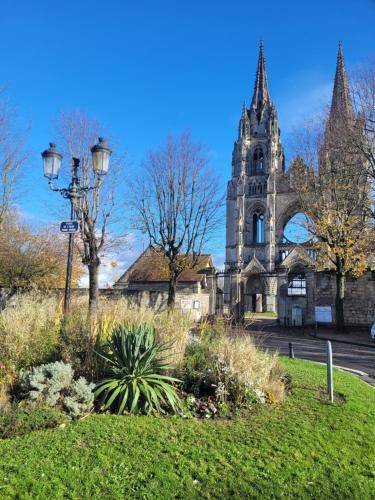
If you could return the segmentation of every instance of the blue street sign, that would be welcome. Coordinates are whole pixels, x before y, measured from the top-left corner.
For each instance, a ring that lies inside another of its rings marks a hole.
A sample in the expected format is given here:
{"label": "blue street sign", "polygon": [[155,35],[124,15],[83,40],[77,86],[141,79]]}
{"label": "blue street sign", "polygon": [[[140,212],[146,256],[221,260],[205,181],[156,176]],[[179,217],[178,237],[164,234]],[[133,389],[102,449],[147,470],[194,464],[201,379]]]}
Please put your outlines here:
{"label": "blue street sign", "polygon": [[60,223],[60,232],[65,233],[74,233],[78,231],[79,227],[79,223],[77,220],[74,220],[70,221],[65,221]]}

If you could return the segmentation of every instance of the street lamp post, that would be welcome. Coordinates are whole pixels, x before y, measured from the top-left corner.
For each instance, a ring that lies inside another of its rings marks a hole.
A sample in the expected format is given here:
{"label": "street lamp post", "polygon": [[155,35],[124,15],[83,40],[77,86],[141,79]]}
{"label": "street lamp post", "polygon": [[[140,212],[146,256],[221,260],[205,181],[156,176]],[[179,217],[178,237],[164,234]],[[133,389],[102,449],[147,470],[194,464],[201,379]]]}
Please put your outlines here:
{"label": "street lamp post", "polygon": [[[66,188],[59,188],[54,186],[53,181],[58,179],[62,158],[62,154],[58,152],[54,143],[49,144],[50,147],[42,153],[43,162],[44,176],[48,178],[48,183],[51,190],[59,193],[65,198],[70,200],[71,207],[70,216],[72,221],[77,217],[80,224],[84,223],[79,213],[79,201],[85,192],[99,189],[102,182],[109,169],[109,160],[112,152],[105,142],[100,136],[98,143],[91,148],[92,158],[92,166],[94,174],[94,186],[80,185],[79,170],[80,160],[77,158],[72,158],[72,175],[70,185]],[[70,232],[69,234],[66,279],[64,297],[64,314],[68,313],[70,304],[72,269],[74,245],[74,233]]]}

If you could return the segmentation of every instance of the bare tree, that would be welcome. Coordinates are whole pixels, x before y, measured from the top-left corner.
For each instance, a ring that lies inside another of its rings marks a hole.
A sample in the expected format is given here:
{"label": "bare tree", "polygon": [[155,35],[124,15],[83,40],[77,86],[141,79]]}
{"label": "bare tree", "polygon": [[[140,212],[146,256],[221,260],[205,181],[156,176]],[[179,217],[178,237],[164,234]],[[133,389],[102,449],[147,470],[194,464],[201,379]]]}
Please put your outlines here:
{"label": "bare tree", "polygon": [[26,160],[27,156],[24,150],[24,142],[26,133],[20,133],[15,126],[15,117],[13,112],[7,103],[4,96],[4,91],[0,89],[0,230],[9,211],[12,207],[16,195],[15,190],[19,172]]}
{"label": "bare tree", "polygon": [[336,325],[338,330],[344,330],[344,300],[347,274],[359,277],[367,268],[367,259],[374,241],[374,231],[370,221],[369,213],[370,187],[365,166],[366,160],[363,154],[353,147],[351,129],[354,124],[354,117],[331,113],[328,120],[321,120],[300,131],[297,141],[297,151],[298,155],[289,170],[292,185],[298,194],[301,207],[308,218],[307,229],[314,237],[320,269],[332,269],[336,274]]}
{"label": "bare tree", "polygon": [[96,320],[99,292],[99,273],[102,255],[111,248],[118,243],[118,239],[112,237],[109,228],[109,223],[114,221],[115,196],[117,183],[117,177],[122,160],[118,158],[113,160],[106,179],[101,178],[95,174],[92,165],[91,147],[97,142],[99,133],[99,125],[97,121],[90,118],[78,111],[61,114],[58,121],[58,132],[67,154],[68,159],[74,157],[80,159],[80,168],[79,172],[80,186],[86,188],[76,205],[76,212],[80,222],[81,241],[78,243],[77,247],[81,254],[83,264],[88,267],[89,279],[89,316],[94,324]]}
{"label": "bare tree", "polygon": [[375,180],[375,59],[369,66],[359,69],[352,75],[351,82],[351,92],[353,105],[357,115],[357,126],[351,129],[351,141],[359,153],[363,155],[366,160],[366,164],[369,173],[373,180]]}
{"label": "bare tree", "polygon": [[204,246],[211,236],[219,221],[219,211],[224,199],[220,194],[218,178],[208,168],[208,159],[200,145],[192,143],[189,134],[184,133],[177,140],[169,136],[165,146],[150,152],[137,179],[133,185],[132,205],[135,217],[135,227],[148,236],[150,247],[165,256],[168,263],[169,277],[168,308],[173,309],[175,304],[176,288],[178,280],[184,270],[195,266]]}

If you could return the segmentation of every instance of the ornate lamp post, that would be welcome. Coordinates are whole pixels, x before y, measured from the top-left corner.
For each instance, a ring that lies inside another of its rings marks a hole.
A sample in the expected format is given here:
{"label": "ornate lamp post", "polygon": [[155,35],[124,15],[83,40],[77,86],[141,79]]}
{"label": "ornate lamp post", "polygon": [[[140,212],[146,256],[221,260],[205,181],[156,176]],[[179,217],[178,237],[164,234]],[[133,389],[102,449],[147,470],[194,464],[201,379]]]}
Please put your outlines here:
{"label": "ornate lamp post", "polygon": [[[72,175],[70,185],[66,188],[54,187],[53,181],[58,179],[61,163],[63,156],[58,151],[55,144],[50,143],[49,148],[42,153],[44,176],[48,178],[48,183],[51,190],[59,193],[65,198],[70,200],[71,208],[70,216],[72,221],[76,218],[81,222],[79,212],[79,201],[83,194],[90,190],[98,190],[109,168],[109,162],[112,151],[107,145],[101,136],[98,143],[91,148],[92,158],[92,166],[94,174],[94,186],[80,185],[79,170],[80,160],[77,158],[72,158]],[[64,298],[64,314],[68,313],[70,302],[73,253],[74,237],[74,233],[69,233],[66,279]]]}

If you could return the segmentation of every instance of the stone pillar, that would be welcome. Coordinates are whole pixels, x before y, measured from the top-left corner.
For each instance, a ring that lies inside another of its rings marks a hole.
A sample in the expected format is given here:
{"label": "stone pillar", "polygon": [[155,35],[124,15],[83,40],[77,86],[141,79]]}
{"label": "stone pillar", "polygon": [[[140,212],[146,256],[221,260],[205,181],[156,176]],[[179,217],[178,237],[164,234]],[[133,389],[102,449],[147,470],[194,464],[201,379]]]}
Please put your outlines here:
{"label": "stone pillar", "polygon": [[217,274],[213,271],[215,270],[211,269],[207,272],[206,277],[207,285],[207,289],[209,292],[209,315],[214,315],[216,312],[216,307],[217,285]]}
{"label": "stone pillar", "polygon": [[276,299],[277,289],[277,277],[275,276],[269,275],[262,278],[265,298],[264,304],[265,306],[265,312],[277,312],[277,303]]}
{"label": "stone pillar", "polygon": [[263,312],[263,299],[262,294],[258,293],[254,295],[256,295],[255,304],[255,311],[256,313],[260,313]]}
{"label": "stone pillar", "polygon": [[268,312],[276,312],[276,307],[277,309],[276,302],[276,296],[274,295],[266,295],[265,298],[265,311]]}
{"label": "stone pillar", "polygon": [[231,274],[231,309],[233,317],[235,323],[242,323],[244,318],[244,288],[243,284],[241,280],[241,275],[239,272]]}
{"label": "stone pillar", "polygon": [[288,277],[287,273],[282,273],[284,274],[279,274],[278,279],[278,296],[277,307],[278,321],[280,325],[286,326],[289,324],[288,301],[287,291],[288,283]]}
{"label": "stone pillar", "polygon": [[316,273],[314,268],[309,267],[305,269],[306,289],[306,301],[305,324],[308,325],[315,325],[315,316],[316,294]]}

